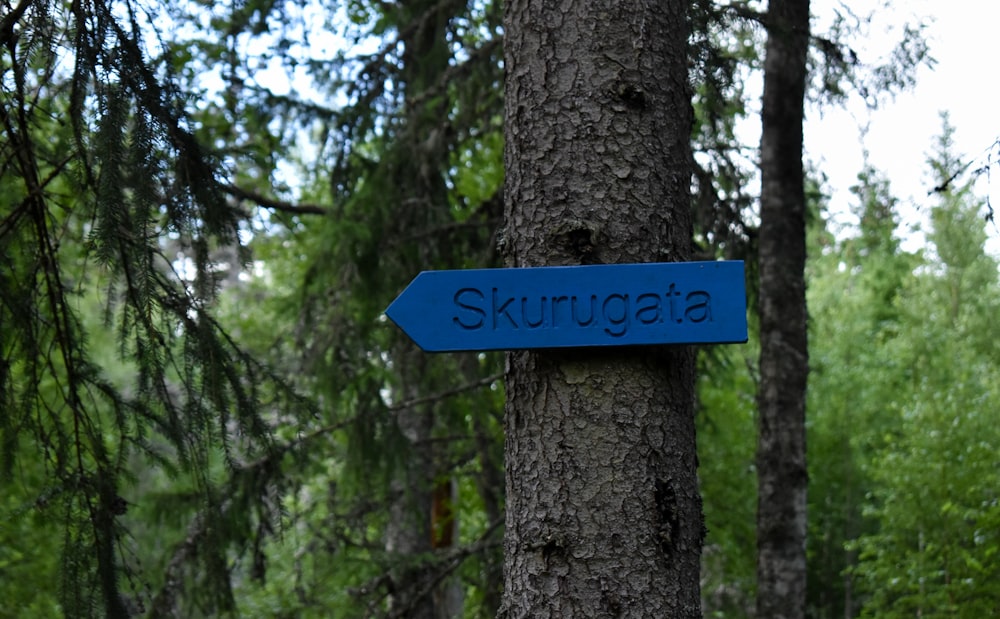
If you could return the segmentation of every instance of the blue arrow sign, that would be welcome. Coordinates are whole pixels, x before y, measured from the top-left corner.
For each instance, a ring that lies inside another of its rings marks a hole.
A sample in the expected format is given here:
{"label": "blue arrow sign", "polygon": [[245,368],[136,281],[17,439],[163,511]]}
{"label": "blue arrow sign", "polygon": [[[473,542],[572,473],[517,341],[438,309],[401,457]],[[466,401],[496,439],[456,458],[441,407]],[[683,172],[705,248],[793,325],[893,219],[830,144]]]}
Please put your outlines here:
{"label": "blue arrow sign", "polygon": [[552,267],[427,271],[420,273],[386,310],[386,314],[425,351],[471,351],[571,347],[701,343],[741,343],[747,341],[746,303],[743,261],[660,263]]}

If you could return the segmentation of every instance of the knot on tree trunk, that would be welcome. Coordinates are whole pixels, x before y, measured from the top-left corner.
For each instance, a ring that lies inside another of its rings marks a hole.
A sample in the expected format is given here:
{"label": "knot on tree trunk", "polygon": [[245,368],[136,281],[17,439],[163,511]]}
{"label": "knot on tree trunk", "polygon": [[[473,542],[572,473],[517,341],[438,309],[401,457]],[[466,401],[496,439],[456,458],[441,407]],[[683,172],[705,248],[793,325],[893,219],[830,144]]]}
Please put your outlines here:
{"label": "knot on tree trunk", "polygon": [[598,249],[601,236],[598,223],[585,220],[570,219],[564,221],[555,227],[550,234],[550,242],[553,247],[565,260],[567,264],[600,264],[602,260],[598,259]]}

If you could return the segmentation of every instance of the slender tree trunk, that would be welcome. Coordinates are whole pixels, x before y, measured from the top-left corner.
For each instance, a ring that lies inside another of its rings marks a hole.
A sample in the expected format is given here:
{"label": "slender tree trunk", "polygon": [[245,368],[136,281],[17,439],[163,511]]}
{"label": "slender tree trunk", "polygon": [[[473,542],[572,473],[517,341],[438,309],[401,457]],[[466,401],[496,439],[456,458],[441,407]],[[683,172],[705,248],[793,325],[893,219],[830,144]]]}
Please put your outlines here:
{"label": "slender tree trunk", "polygon": [[[477,485],[488,523],[499,523],[504,515],[504,485],[502,453],[498,454],[496,442],[491,439],[492,434],[485,414],[480,413],[473,416],[472,421],[480,473],[477,476]],[[486,614],[495,615],[502,603],[503,565],[502,549],[491,549],[484,551],[481,573],[482,608]],[[465,368],[467,375],[473,375],[473,368]],[[467,364],[473,357],[467,357]]]}
{"label": "slender tree trunk", "polygon": [[806,209],[802,166],[803,110],[809,30],[809,0],[771,0],[768,11],[769,34],[766,52],[762,112],[761,162],[760,293],[761,353],[760,357],[758,471],[758,587],[757,616],[762,619],[804,618],[806,593],[807,470],[806,465],[805,401],[808,370],[807,327],[804,270],[806,254],[805,221]]}
{"label": "slender tree trunk", "polygon": [[[402,152],[393,162],[393,178],[400,184],[403,209],[394,225],[398,226],[398,237],[403,238],[414,230],[431,229],[451,220],[447,186],[441,171],[447,169],[449,154],[434,137],[447,113],[441,97],[427,97],[438,86],[448,66],[448,24],[452,12],[438,0],[406,0],[397,4],[405,23],[400,36],[402,50],[400,84],[405,94],[404,109],[405,123],[397,129]],[[427,560],[440,540],[434,530],[435,490],[441,482],[443,456],[439,444],[431,440],[435,424],[435,404],[425,403],[399,411],[396,416],[399,430],[408,443],[406,467],[397,471],[392,483],[393,500],[386,532],[386,549],[399,556],[399,566],[393,573],[394,592],[390,599],[390,615],[410,619],[444,619],[461,614],[462,590],[452,578],[433,585],[435,575]],[[432,361],[407,338],[401,337],[395,344],[392,356],[396,370],[396,401],[413,401],[441,389],[433,380]],[[409,258],[422,268],[434,268],[440,265],[445,249],[431,242],[403,245]]]}
{"label": "slender tree trunk", "polygon": [[[431,485],[434,474],[434,454],[429,440],[433,426],[433,416],[431,407],[424,405],[398,411],[397,422],[401,434],[408,442],[408,459],[406,465],[395,472],[390,489],[392,498],[385,535],[386,551],[398,558],[397,565],[392,572],[393,592],[389,599],[389,610],[391,614],[409,619],[436,619],[434,600],[431,595],[421,594],[426,578],[426,568],[420,564],[419,557],[428,555],[431,551]],[[402,343],[393,357],[410,370],[400,377],[408,381],[396,395],[400,401],[414,400],[423,394],[417,377],[423,365],[421,351]]]}
{"label": "slender tree trunk", "polygon": [[[700,617],[699,566],[704,523],[697,485],[693,399],[694,355],[689,346],[512,352],[507,357],[505,585],[501,617]],[[560,3],[537,0],[511,0],[505,5],[506,261],[516,267],[686,260],[690,252],[690,95],[687,76],[686,1],[569,0]]]}

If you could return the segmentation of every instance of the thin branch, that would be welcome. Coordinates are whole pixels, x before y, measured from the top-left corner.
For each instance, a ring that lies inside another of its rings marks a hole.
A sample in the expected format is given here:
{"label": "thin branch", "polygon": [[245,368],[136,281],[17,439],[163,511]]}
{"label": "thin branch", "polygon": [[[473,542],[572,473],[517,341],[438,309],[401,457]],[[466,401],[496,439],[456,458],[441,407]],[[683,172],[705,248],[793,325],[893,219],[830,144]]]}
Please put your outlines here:
{"label": "thin branch", "polygon": [[[198,546],[202,543],[209,525],[206,511],[198,511],[189,525],[186,538],[175,546],[170,560],[165,570],[164,584],[154,597],[152,603],[152,616],[173,616],[178,595],[184,588],[183,568],[197,553]],[[345,427],[358,417],[353,417],[315,429],[269,451],[264,456],[240,466],[231,475],[230,480],[253,471],[263,471],[278,461],[286,454],[321,436]],[[435,401],[487,386],[502,378],[502,374],[497,373],[458,387],[428,396],[407,401],[387,408],[391,412]],[[494,523],[489,527],[480,540],[468,547],[457,549],[448,555],[445,560],[456,561],[490,546],[483,541],[500,523]],[[231,507],[227,496],[220,509],[224,511]],[[458,564],[448,567],[448,573],[456,568]]]}
{"label": "thin branch", "polygon": [[490,385],[503,377],[502,373],[496,373],[473,382],[448,390],[402,402],[388,407],[388,411],[394,412],[424,404],[431,403],[469,391]]}
{"label": "thin branch", "polygon": [[262,207],[294,214],[310,214],[325,215],[330,212],[329,208],[323,206],[311,204],[296,204],[268,197],[256,192],[229,184],[222,184],[221,187],[224,192],[238,199],[253,202],[259,206]]}
{"label": "thin branch", "polygon": [[[496,373],[454,388],[433,394],[409,400],[387,407],[387,412],[393,413],[424,404],[432,403],[470,391],[488,386],[503,378],[502,373]],[[246,465],[244,469],[256,468],[265,465],[267,461],[275,457],[279,457],[319,437],[344,428],[358,419],[356,415],[332,424],[326,425],[308,432],[281,446],[277,446],[274,451],[253,462]]]}
{"label": "thin branch", "polygon": [[480,63],[490,59],[497,50],[501,47],[503,42],[502,38],[498,37],[486,41],[478,47],[467,51],[468,56],[463,62],[452,65],[444,70],[434,86],[420,93],[412,100],[411,105],[416,106],[422,105],[432,98],[440,96],[448,88],[454,84],[457,79],[467,76],[470,71]]}
{"label": "thin branch", "polygon": [[498,218],[493,218],[484,220],[469,220],[461,222],[454,222],[415,232],[402,238],[398,241],[391,244],[393,246],[401,245],[405,243],[468,229],[477,229],[486,227],[491,228],[495,228],[503,221]]}
{"label": "thin branch", "polygon": [[[490,523],[477,540],[471,544],[454,548],[447,553],[441,560],[437,569],[412,599],[412,603],[414,604],[430,595],[447,577],[459,567],[466,558],[494,547],[498,547],[502,542],[489,539],[492,535],[503,523],[503,518]],[[394,610],[387,616],[391,619],[400,619],[406,616],[413,610],[409,607],[402,607]]]}
{"label": "thin branch", "polygon": [[0,220],[0,238],[6,234],[16,226],[18,220],[32,205],[33,200],[43,195],[43,190],[61,173],[63,169],[72,159],[75,155],[70,155],[57,164],[53,170],[40,182],[37,188],[31,190],[24,198],[20,204],[16,207],[2,220]]}

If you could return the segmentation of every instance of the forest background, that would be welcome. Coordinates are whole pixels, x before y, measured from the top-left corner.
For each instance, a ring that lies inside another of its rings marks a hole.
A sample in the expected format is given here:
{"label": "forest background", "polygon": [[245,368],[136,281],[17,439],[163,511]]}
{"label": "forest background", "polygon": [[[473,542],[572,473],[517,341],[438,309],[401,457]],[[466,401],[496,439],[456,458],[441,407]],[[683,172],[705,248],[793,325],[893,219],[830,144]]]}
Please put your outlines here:
{"label": "forest background", "polygon": [[[23,0],[5,3],[0,29],[4,139],[0,144],[0,248],[6,268],[0,277],[0,394],[3,479],[0,585],[8,616],[399,616],[494,616],[499,602],[503,511],[501,355],[427,356],[412,348],[381,313],[419,269],[497,266],[502,230],[501,14],[498,4],[446,1],[316,3],[262,1],[170,4]],[[971,186],[987,178],[993,162],[957,151],[952,125],[942,117],[937,140],[926,151],[927,194],[906,205],[927,217],[917,243],[885,174],[864,161],[844,207],[853,217],[830,225],[830,194],[821,160],[810,171],[809,560],[809,616],[991,616],[1000,605],[997,329],[991,317],[999,297],[996,260],[985,250],[993,209]],[[696,114],[693,201],[699,257],[755,260],[755,145],[740,128],[753,121],[764,36],[756,3],[697,3],[693,9],[692,68]],[[700,473],[708,530],[701,574],[705,616],[751,616],[754,596],[755,418],[756,343],[700,351],[698,406]],[[897,24],[887,56],[865,56],[870,17],[840,5],[813,39],[811,96],[816,114],[859,102],[885,105],[930,63],[920,21]]]}

